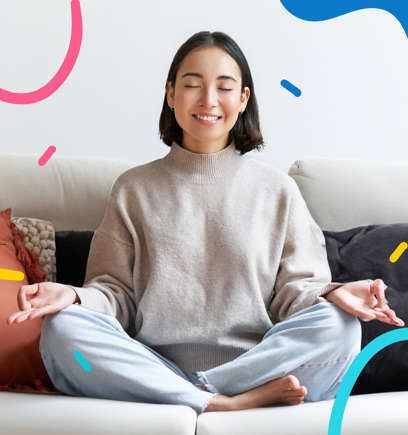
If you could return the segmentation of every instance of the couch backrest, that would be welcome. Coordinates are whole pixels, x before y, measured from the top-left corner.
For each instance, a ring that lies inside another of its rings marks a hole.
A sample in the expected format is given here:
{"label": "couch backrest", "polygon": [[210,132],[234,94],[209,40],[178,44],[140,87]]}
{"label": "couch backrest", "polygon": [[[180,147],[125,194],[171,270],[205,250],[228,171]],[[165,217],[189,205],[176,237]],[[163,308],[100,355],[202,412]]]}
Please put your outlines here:
{"label": "couch backrest", "polygon": [[38,164],[39,155],[28,155],[0,154],[0,209],[12,208],[12,216],[33,217],[52,221],[56,230],[63,230],[74,229],[95,230],[101,222],[109,195],[114,182],[119,175],[136,164],[115,160],[76,158],[68,158],[53,156],[43,167]]}
{"label": "couch backrest", "polygon": [[[57,230],[76,229],[95,230],[101,222],[109,195],[114,182],[119,175],[137,164],[119,160],[94,159],[53,156],[45,166],[38,166],[38,155],[0,154],[0,209],[12,208],[13,216],[25,216],[51,220]],[[312,215],[320,227],[325,230],[343,230],[362,225],[408,222],[408,162],[348,159],[316,157],[293,162],[288,172],[298,185]]]}
{"label": "couch backrest", "polygon": [[313,158],[295,161],[289,169],[288,173],[296,182],[303,196],[314,219],[323,230],[340,231],[363,225],[376,224],[408,223],[408,161],[385,161],[319,157]]}

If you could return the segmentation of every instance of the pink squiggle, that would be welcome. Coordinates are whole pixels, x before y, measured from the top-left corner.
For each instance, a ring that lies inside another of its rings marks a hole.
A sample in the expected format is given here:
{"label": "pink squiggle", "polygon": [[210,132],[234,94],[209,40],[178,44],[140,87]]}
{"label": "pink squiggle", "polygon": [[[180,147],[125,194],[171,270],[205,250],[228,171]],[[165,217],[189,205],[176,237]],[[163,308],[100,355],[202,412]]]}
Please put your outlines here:
{"label": "pink squiggle", "polygon": [[72,71],[78,57],[82,41],[83,27],[82,22],[81,9],[79,0],[72,0],[71,5],[72,27],[70,44],[65,58],[61,66],[55,75],[47,84],[35,91],[22,93],[12,92],[0,88],[0,101],[15,104],[30,104],[38,102],[45,99],[54,93],[64,82]]}

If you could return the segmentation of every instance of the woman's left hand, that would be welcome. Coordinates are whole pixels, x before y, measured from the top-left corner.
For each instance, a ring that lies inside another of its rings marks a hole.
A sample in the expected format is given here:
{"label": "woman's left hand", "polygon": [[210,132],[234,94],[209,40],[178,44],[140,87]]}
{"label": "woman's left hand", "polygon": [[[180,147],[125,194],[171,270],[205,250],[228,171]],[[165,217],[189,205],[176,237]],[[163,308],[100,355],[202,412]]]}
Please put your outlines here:
{"label": "woman's left hand", "polygon": [[362,320],[367,322],[376,319],[389,324],[399,326],[404,326],[404,322],[396,316],[395,312],[389,307],[385,294],[385,290],[387,287],[381,279],[373,280],[363,280],[346,283],[342,286],[330,292],[324,296],[327,300],[334,303],[345,311],[358,317]]}

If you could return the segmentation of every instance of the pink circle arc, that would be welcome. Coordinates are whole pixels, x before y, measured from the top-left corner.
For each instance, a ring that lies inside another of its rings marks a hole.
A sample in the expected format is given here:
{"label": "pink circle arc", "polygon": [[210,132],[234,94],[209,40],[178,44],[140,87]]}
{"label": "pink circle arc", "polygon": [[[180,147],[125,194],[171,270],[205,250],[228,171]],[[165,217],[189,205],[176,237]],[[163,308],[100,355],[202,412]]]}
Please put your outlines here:
{"label": "pink circle arc", "polygon": [[78,57],[82,41],[83,27],[82,22],[81,9],[79,0],[72,0],[71,5],[72,27],[70,44],[64,60],[61,66],[53,78],[44,86],[34,91],[23,93],[11,92],[0,88],[0,101],[15,104],[30,104],[38,102],[45,99],[54,93],[64,82],[72,71]]}

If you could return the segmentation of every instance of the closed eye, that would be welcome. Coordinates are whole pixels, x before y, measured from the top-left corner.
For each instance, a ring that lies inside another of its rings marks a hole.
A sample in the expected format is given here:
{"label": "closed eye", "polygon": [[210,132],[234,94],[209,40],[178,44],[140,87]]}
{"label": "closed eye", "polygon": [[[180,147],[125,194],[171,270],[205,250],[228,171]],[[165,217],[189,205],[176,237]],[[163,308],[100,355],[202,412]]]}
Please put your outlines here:
{"label": "closed eye", "polygon": [[[188,88],[198,88],[199,86],[186,85],[183,87]],[[219,88],[220,90],[225,91],[230,91],[233,89],[223,88]]]}

